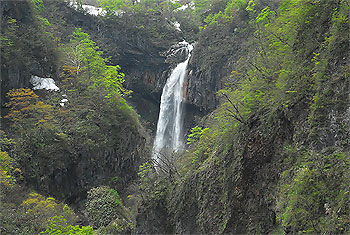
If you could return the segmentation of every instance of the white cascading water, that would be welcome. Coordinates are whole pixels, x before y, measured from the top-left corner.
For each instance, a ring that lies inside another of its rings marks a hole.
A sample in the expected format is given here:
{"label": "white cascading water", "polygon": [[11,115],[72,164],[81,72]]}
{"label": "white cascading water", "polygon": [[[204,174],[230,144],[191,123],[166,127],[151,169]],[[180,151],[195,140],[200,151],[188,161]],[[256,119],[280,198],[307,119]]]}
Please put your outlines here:
{"label": "white cascading water", "polygon": [[190,58],[193,47],[192,45],[184,41],[179,43],[182,47],[176,50],[175,53],[181,50],[186,50],[187,57],[185,61],[178,64],[172,72],[165,85],[161,98],[160,110],[155,141],[153,149],[153,159],[157,161],[161,157],[160,152],[164,150],[179,152],[183,147],[182,126],[183,128],[183,104],[184,100],[183,89],[184,80],[185,80],[187,66]]}

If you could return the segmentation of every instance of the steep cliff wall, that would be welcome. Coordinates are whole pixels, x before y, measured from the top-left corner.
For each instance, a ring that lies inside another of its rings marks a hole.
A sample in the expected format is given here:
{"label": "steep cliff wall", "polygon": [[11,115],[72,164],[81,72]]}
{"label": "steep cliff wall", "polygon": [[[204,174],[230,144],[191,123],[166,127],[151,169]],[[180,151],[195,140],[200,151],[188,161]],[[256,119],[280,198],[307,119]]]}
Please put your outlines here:
{"label": "steep cliff wall", "polygon": [[[230,234],[261,234],[282,233],[293,234],[306,232],[315,233],[345,233],[350,231],[348,197],[350,177],[348,173],[349,167],[349,79],[349,5],[344,1],[296,1],[282,7],[275,18],[269,18],[263,26],[259,25],[245,41],[254,40],[257,50],[250,48],[244,43],[238,45],[232,42],[230,46],[223,41],[222,55],[229,51],[241,51],[239,58],[240,62],[231,61],[234,72],[231,78],[226,81],[220,106],[208,118],[207,129],[200,133],[197,142],[173,164],[171,169],[163,175],[151,174],[150,179],[153,185],[143,182],[149,196],[142,205],[138,219],[137,233]],[[206,65],[205,58],[196,58],[196,50],[192,62],[192,74],[196,74],[204,80],[196,82],[211,84],[217,90],[219,86],[213,78],[218,72],[208,65],[208,70],[213,72],[210,76],[206,74],[201,75],[198,71],[203,72],[198,65]],[[213,97],[196,88],[206,96],[195,98],[195,94],[188,94],[191,100],[206,107],[215,101]],[[211,35],[219,35],[225,27],[223,23],[208,29]],[[255,24],[258,20],[262,13],[251,21]],[[203,48],[202,54],[210,50],[210,46],[207,50]],[[236,33],[240,32],[242,28],[237,27]],[[159,225],[159,220],[168,222]],[[217,55],[212,58],[221,61]]]}
{"label": "steep cliff wall", "polygon": [[[103,93],[103,89],[91,91],[81,84],[74,83],[64,84],[60,76],[62,72],[61,63],[62,55],[57,42],[67,43],[72,32],[75,27],[85,27],[92,31],[97,26],[96,19],[87,16],[82,12],[77,12],[65,3],[50,1],[44,2],[45,11],[38,14],[34,6],[28,1],[0,1],[0,7],[3,11],[1,22],[2,37],[1,52],[1,113],[2,119],[8,112],[9,106],[4,105],[8,100],[5,96],[8,91],[12,89],[33,87],[29,82],[32,74],[44,77],[52,77],[62,90],[54,92],[35,91],[41,104],[48,108],[49,115],[54,121],[47,126],[42,126],[31,119],[38,114],[39,110],[33,111],[31,115],[22,117],[17,120],[6,119],[6,125],[1,126],[11,137],[17,141],[15,150],[16,161],[22,172],[26,185],[48,195],[52,195],[59,199],[74,203],[85,197],[89,189],[100,185],[114,183],[116,188],[123,190],[129,183],[137,178],[138,166],[148,154],[147,149],[147,135],[139,123],[136,113],[121,98],[108,102]],[[60,105],[63,96],[71,104]]]}
{"label": "steep cliff wall", "polygon": [[44,77],[55,74],[57,70],[56,66],[57,54],[54,45],[51,40],[49,40],[40,26],[38,20],[33,17],[32,9],[27,1],[0,1],[1,17],[1,34],[3,38],[1,45],[1,103],[2,109],[4,108],[5,96],[10,89],[30,86],[29,81],[31,75],[36,75]]}

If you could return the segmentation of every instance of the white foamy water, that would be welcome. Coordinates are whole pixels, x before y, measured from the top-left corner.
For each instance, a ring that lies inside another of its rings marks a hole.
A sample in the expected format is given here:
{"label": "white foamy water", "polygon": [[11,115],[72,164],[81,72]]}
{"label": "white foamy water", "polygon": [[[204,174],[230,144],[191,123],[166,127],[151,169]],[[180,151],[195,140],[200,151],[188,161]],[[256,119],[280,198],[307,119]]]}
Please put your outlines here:
{"label": "white foamy water", "polygon": [[163,91],[161,98],[160,110],[158,122],[157,127],[157,131],[153,149],[153,159],[157,161],[161,157],[160,153],[162,150],[173,151],[177,152],[183,149],[183,104],[184,100],[183,89],[184,80],[185,80],[187,66],[190,58],[193,46],[188,43],[184,41],[178,44],[182,46],[180,50],[186,50],[187,54],[187,57],[185,61],[178,64],[172,72],[165,85]]}

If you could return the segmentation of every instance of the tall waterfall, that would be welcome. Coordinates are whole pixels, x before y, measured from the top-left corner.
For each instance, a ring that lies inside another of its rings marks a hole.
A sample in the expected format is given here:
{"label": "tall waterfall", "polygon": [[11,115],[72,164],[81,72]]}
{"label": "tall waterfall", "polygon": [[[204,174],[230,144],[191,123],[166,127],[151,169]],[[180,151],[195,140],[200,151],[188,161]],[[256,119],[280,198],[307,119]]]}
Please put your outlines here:
{"label": "tall waterfall", "polygon": [[153,157],[156,161],[159,157],[159,154],[161,150],[173,151],[177,152],[183,148],[183,139],[182,134],[183,130],[183,103],[184,101],[183,86],[186,74],[186,71],[193,47],[192,45],[184,41],[185,42],[178,43],[182,46],[173,53],[181,52],[185,51],[187,55],[186,60],[178,64],[172,72],[165,85],[162,92],[159,117],[158,122],[156,136],[153,149]]}

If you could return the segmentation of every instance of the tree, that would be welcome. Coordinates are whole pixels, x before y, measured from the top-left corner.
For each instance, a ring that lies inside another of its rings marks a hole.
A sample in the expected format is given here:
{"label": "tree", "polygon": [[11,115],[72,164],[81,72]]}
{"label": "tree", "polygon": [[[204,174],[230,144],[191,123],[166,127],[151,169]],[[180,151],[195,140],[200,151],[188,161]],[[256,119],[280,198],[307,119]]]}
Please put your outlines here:
{"label": "tree", "polygon": [[110,17],[111,16],[115,16],[122,8],[126,7],[128,3],[131,3],[127,0],[97,0],[97,1],[101,7],[103,11],[106,15]]}
{"label": "tree", "polygon": [[103,71],[107,68],[105,63],[109,60],[102,58],[103,52],[99,50],[99,48],[94,41],[92,41],[87,33],[83,32],[81,28],[78,28],[73,31],[72,38],[70,41],[69,46],[71,50],[68,49],[68,56],[72,55],[75,62],[71,65],[84,71],[88,75],[88,79],[93,78],[97,78],[102,75]]}
{"label": "tree", "polygon": [[49,224],[46,229],[46,230],[40,233],[41,234],[49,235],[56,234],[77,235],[93,235],[94,233],[93,228],[90,226],[83,226],[75,225],[77,226],[68,225],[67,221],[62,217],[64,216],[52,216],[54,217],[50,218]]}
{"label": "tree", "polygon": [[99,228],[100,234],[121,234],[130,233],[133,226],[134,226],[131,221],[131,215],[129,211],[124,207],[117,191],[106,186],[100,186],[90,190],[88,193],[88,196],[86,204],[88,218],[91,223],[95,228]]}
{"label": "tree", "polygon": [[187,144],[191,144],[199,140],[201,136],[208,128],[202,129],[202,128],[198,126],[191,128],[191,134],[189,134],[187,140]]}
{"label": "tree", "polygon": [[14,184],[15,180],[15,179],[12,173],[13,173],[14,168],[13,165],[14,160],[9,156],[7,152],[3,151],[0,151],[0,185],[3,186],[11,186]]}
{"label": "tree", "polygon": [[45,125],[50,126],[55,123],[53,113],[53,106],[46,104],[38,99],[39,97],[30,89],[28,88],[12,89],[7,94],[8,99],[9,97],[9,102],[5,104],[9,109],[9,113],[4,117],[11,121],[15,124],[23,127],[23,125],[36,126],[41,127]]}
{"label": "tree", "polygon": [[79,27],[73,33],[69,45],[64,50],[67,59],[65,64],[63,76],[71,79],[74,72],[76,78],[81,83],[85,85],[90,89],[96,91],[97,89],[101,91],[101,89],[105,91],[105,96],[108,100],[114,96],[122,96],[131,94],[132,92],[123,87],[124,79],[125,75],[120,72],[120,66],[107,65],[109,58],[103,58],[102,56],[103,52],[99,50],[99,48],[94,41],[91,40],[89,35],[81,30]]}

